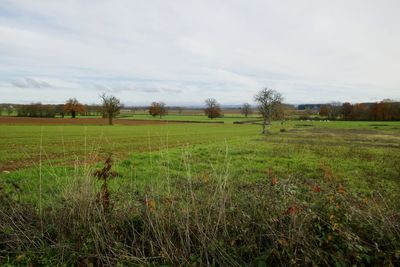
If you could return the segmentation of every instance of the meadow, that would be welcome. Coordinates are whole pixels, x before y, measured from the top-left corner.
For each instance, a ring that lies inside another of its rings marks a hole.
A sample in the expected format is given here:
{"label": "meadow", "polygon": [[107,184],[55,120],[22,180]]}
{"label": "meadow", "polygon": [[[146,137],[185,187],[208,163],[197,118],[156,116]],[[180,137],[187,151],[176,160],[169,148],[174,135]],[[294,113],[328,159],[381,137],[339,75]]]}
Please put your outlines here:
{"label": "meadow", "polygon": [[148,114],[141,113],[135,114],[131,114],[121,114],[121,118],[127,119],[142,120],[167,120],[172,122],[175,121],[199,122],[216,123],[230,123],[237,122],[254,121],[261,120],[261,117],[257,114],[250,114],[247,118],[240,114],[236,113],[228,113],[223,116],[225,117],[210,119],[203,115],[205,114],[176,114],[176,113],[169,115],[161,117],[157,116],[152,116]]}
{"label": "meadow", "polygon": [[[233,266],[306,265],[396,265],[400,258],[400,205],[398,201],[400,190],[400,122],[290,121],[273,123],[268,134],[260,135],[261,125],[232,123],[245,118],[232,117],[217,119],[225,123],[173,123],[182,117],[176,115],[169,118],[166,124],[129,126],[125,125],[0,125],[0,195],[1,207],[0,262],[12,264],[57,265],[84,264],[81,266],[112,265],[229,265]],[[134,115],[133,119],[149,119],[148,115]],[[210,120],[204,117],[193,115],[191,119]]]}

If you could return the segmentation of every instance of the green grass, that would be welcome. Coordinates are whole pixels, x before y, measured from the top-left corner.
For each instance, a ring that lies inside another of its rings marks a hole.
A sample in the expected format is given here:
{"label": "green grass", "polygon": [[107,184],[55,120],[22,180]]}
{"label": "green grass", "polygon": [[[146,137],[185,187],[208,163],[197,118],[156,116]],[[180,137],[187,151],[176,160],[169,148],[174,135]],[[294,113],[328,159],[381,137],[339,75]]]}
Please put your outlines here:
{"label": "green grass", "polygon": [[[247,119],[244,115],[238,114],[224,114],[224,117],[211,119],[204,115],[197,115],[175,114],[175,113],[163,116],[161,118],[158,116],[152,116],[148,114],[140,113],[136,114],[128,113],[122,113],[118,115],[118,118],[123,119],[146,120],[154,120],[183,121],[206,122],[217,122],[232,123],[236,121],[247,121],[260,120],[260,116],[256,114],[249,115]],[[93,115],[89,116],[81,115],[77,115],[77,118],[101,118],[101,115]],[[15,111],[13,114],[9,115],[3,112],[1,116],[17,116],[17,113]],[[70,115],[65,115],[65,118],[70,118]],[[60,118],[60,116],[58,115],[55,117]]]}
{"label": "green grass", "polygon": [[[114,230],[117,223],[142,223],[152,227],[141,234],[152,244],[141,245],[148,247],[159,246],[160,251],[128,252],[137,257],[154,256],[158,264],[178,264],[183,260],[198,261],[207,258],[202,251],[221,264],[228,264],[227,259],[205,245],[210,243],[235,258],[235,262],[257,264],[283,264],[298,256],[301,264],[327,265],[335,263],[345,265],[356,262],[379,264],[398,261],[398,225],[395,219],[400,210],[400,122],[351,122],[289,121],[284,124],[285,132],[280,132],[280,122],[273,123],[268,134],[260,135],[260,125],[210,124],[174,124],[131,126],[69,126],[0,125],[0,186],[12,200],[18,203],[29,203],[35,211],[27,210],[21,205],[21,213],[49,212],[46,218],[69,220],[62,213],[73,214],[88,202],[96,200],[95,194],[100,191],[101,182],[93,180],[94,190],[81,177],[90,177],[94,169],[102,167],[104,159],[111,153],[114,159],[113,170],[119,175],[108,183],[114,211],[110,214],[93,214],[94,225],[78,227],[77,231],[100,231],[97,220],[108,220]],[[98,246],[91,243],[98,232],[88,235],[84,249],[75,246],[74,232],[61,235],[71,243],[73,253],[98,253]],[[192,228],[194,252],[181,252],[184,246],[173,238]],[[47,264],[58,264],[57,255],[48,245],[43,248],[45,259],[56,261]],[[296,216],[289,218],[284,214],[294,205],[303,207]],[[119,239],[119,230],[129,236],[129,227],[110,231],[114,241]],[[214,225],[219,223],[224,217],[224,227],[214,233]],[[274,235],[267,241],[259,241],[264,232]],[[374,241],[386,254],[374,252]],[[323,191],[318,195],[311,190],[320,185]],[[40,215],[32,215],[32,221],[43,222]],[[21,254],[33,249],[29,242]],[[276,190],[271,185],[271,177],[277,181]],[[82,218],[71,217],[75,226]],[[156,210],[149,204],[149,199],[158,205]],[[44,221],[51,228],[58,223]],[[297,238],[302,241],[296,245],[290,243]],[[195,239],[204,235],[208,238],[200,241]],[[51,235],[59,235],[61,230],[57,230]],[[118,256],[116,262],[125,262]],[[261,248],[273,249],[260,252]],[[177,204],[168,207],[170,201]],[[339,187],[347,193],[338,192]],[[364,201],[370,203],[366,209]]]}
{"label": "green grass", "polygon": [[176,114],[166,115],[161,118],[158,116],[154,117],[148,114],[121,114],[120,117],[124,119],[147,120],[159,120],[178,121],[213,122],[217,122],[232,123],[236,121],[245,121],[260,120],[260,117],[257,115],[251,115],[247,118],[242,115],[238,114],[225,114],[224,117],[211,119],[204,115],[182,115]]}
{"label": "green grass", "polygon": [[85,126],[67,125],[63,126],[5,125],[1,125],[0,139],[0,148],[3,152],[0,157],[0,163],[5,164],[12,160],[24,161],[32,158],[36,159],[39,154],[40,142],[42,142],[43,159],[57,160],[72,156],[83,157],[85,151],[96,150],[106,151],[125,155],[131,152],[159,149],[168,147],[183,146],[189,144],[218,142],[235,137],[242,136],[250,136],[257,133],[259,129],[255,126],[242,127],[238,125],[226,125],[214,124],[205,126],[201,124],[168,124],[164,125],[128,126],[115,125],[111,127],[107,126]]}
{"label": "green grass", "polygon": [[[125,183],[125,177],[129,177],[130,167],[126,168],[124,164],[134,164],[137,178],[144,183],[153,179],[156,175],[150,165],[159,166],[160,155],[168,155],[170,170],[179,173],[179,156],[185,151],[191,154],[194,161],[193,166],[201,172],[207,172],[210,165],[220,166],[221,151],[228,149],[231,162],[231,176],[238,180],[255,181],[264,178],[266,170],[270,168],[283,176],[288,174],[301,175],[306,179],[319,180],[323,175],[326,168],[331,169],[336,177],[358,192],[368,193],[378,187],[390,192],[397,191],[399,176],[395,166],[400,163],[400,122],[379,123],[369,122],[311,122],[291,121],[285,123],[286,132],[279,132],[280,124],[276,122],[271,129],[271,133],[265,136],[260,135],[260,125],[206,124],[181,124],[130,126],[38,126],[26,125],[0,126],[0,166],[4,172],[0,173],[0,178],[8,181],[16,179],[28,187],[37,182],[37,174],[40,157],[46,174],[43,182],[52,188],[52,172],[57,173],[57,177],[70,176],[69,172],[76,163],[82,164],[100,160],[111,152],[117,161],[122,177],[118,183]],[[101,156],[93,160],[94,155]]]}

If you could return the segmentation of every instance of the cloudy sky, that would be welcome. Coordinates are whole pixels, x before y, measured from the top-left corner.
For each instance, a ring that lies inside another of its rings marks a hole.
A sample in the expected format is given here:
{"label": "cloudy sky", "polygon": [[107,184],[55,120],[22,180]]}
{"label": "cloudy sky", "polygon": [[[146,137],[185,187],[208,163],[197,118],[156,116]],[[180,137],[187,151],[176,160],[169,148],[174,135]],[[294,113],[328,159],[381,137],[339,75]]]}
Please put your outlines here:
{"label": "cloudy sky", "polygon": [[96,103],[101,92],[112,93],[128,104],[146,104],[155,100],[164,101],[168,104],[202,104],[205,98],[213,97],[223,104],[238,104],[252,101],[253,96],[260,88],[269,87],[280,91],[288,103],[309,103],[339,101],[376,101],[385,98],[400,99],[400,0],[303,0],[283,1],[255,0],[161,0],[157,1],[115,0],[56,0],[0,0],[0,102],[26,103],[36,101],[47,103],[61,103],[72,96],[84,103]]}

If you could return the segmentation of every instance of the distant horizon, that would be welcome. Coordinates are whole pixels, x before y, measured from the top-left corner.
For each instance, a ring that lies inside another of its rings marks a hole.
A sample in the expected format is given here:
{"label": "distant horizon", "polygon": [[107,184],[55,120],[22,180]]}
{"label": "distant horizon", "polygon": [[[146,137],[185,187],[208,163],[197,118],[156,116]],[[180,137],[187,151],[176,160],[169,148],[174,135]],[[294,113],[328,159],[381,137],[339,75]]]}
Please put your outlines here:
{"label": "distant horizon", "polygon": [[[304,105],[325,105],[335,103],[343,104],[344,103],[349,103],[353,104],[362,103],[376,103],[386,99],[380,99],[382,100],[374,101],[355,102],[349,101],[334,101],[314,103],[307,103],[309,102],[301,103],[289,103],[284,101],[283,104],[295,106]],[[206,104],[194,103],[170,104],[165,102],[167,107],[195,108],[202,108]],[[66,101],[62,102],[43,102],[39,101],[37,102],[31,102],[23,103],[13,102],[1,102],[0,105],[12,104],[17,105],[27,105],[31,104],[40,103],[46,105],[58,105],[65,104]],[[245,103],[249,103],[253,106],[256,106],[257,104],[253,102],[246,102],[235,104],[226,103],[222,103],[216,99],[222,108],[239,108]],[[147,103],[137,103],[125,102],[127,103],[121,102],[124,107],[143,107],[150,106],[151,102]],[[81,104],[88,105],[101,105],[100,101],[96,103],[88,103],[82,102],[77,99]],[[400,100],[396,99],[390,99],[396,102],[400,102]],[[155,100],[154,102],[160,102]]]}

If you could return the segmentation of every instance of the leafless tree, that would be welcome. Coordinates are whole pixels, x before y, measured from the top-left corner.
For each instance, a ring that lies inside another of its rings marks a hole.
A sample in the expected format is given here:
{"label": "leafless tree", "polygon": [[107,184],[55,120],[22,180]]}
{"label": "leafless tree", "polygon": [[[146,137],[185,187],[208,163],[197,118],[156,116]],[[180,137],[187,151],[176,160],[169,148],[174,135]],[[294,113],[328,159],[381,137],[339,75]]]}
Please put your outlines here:
{"label": "leafless tree", "polygon": [[221,116],[221,109],[219,104],[215,99],[209,98],[205,100],[206,106],[206,107],[204,111],[207,116],[211,119],[216,118]]}
{"label": "leafless tree", "polygon": [[241,108],[241,112],[247,119],[248,115],[252,114],[252,112],[251,105],[248,103],[244,103]]}
{"label": "leafless tree", "polygon": [[102,110],[104,115],[108,118],[109,124],[110,125],[114,124],[113,123],[112,121],[114,117],[119,114],[121,108],[121,104],[119,99],[112,95],[107,96],[106,94],[103,94],[100,96],[102,100]]}
{"label": "leafless tree", "polygon": [[257,108],[258,108],[259,113],[262,115],[263,119],[262,130],[262,134],[265,134],[266,126],[270,124],[272,119],[276,114],[277,110],[279,109],[282,104],[283,99],[282,95],[278,92],[272,89],[266,88],[264,88],[255,95],[254,99],[258,104]]}
{"label": "leafless tree", "polygon": [[159,102],[159,115],[161,119],[163,115],[164,116],[168,114],[168,111],[165,103],[163,102]]}

